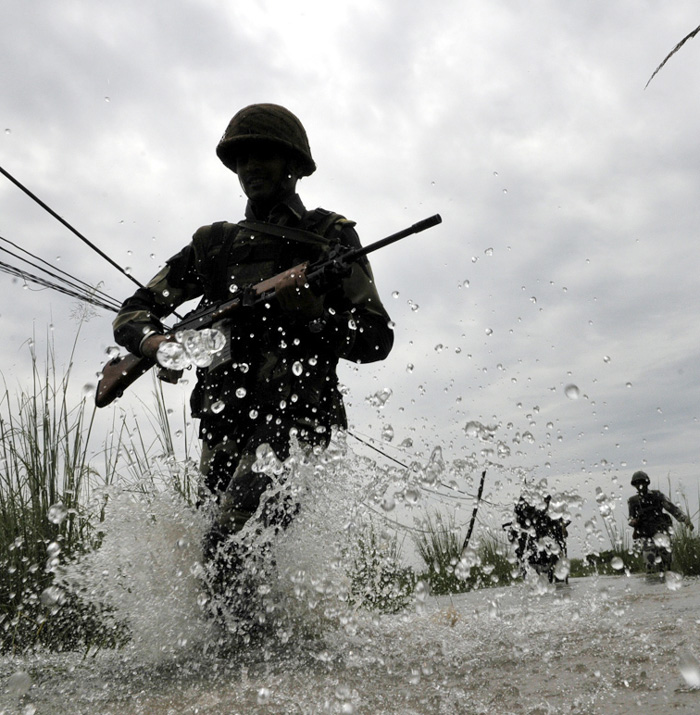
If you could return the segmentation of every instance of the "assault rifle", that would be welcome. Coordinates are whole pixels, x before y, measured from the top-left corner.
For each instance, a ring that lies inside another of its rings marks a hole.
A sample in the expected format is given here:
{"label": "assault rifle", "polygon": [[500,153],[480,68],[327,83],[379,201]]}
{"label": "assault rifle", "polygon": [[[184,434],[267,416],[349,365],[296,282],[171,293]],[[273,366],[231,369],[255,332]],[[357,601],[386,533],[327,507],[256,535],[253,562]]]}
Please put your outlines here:
{"label": "assault rifle", "polygon": [[[193,311],[169,330],[169,335],[188,329],[198,330],[211,327],[214,323],[230,317],[238,310],[254,306],[272,299],[277,285],[291,273],[298,273],[302,268],[306,268],[306,279],[313,292],[320,296],[350,273],[352,263],[372,252],[413,234],[419,233],[442,222],[441,216],[436,214],[385,238],[361,248],[349,248],[338,245],[332,248],[328,256],[314,263],[296,266],[261,282],[236,291],[231,298],[221,303]],[[128,354],[115,357],[104,366],[96,389],[95,402],[97,408],[109,405],[140,377],[156,365],[156,361],[147,357]]]}

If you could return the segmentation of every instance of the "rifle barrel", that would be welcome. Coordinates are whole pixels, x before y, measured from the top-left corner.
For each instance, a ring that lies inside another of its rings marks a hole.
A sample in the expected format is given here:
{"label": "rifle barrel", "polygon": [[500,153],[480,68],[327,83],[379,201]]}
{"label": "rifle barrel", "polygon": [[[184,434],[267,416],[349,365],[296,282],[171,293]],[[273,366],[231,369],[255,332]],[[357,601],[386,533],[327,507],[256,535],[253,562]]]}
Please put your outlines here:
{"label": "rifle barrel", "polygon": [[352,260],[361,257],[413,234],[421,232],[441,223],[443,218],[437,214],[420,221],[402,230],[359,249],[351,252],[346,258]]}

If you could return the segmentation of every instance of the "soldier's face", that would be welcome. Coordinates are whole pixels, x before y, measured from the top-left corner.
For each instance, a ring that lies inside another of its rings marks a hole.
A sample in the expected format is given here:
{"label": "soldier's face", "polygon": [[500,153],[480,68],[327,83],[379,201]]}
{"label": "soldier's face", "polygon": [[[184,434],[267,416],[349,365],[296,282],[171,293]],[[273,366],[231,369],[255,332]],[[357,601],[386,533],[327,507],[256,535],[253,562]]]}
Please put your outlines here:
{"label": "soldier's face", "polygon": [[289,158],[271,145],[259,144],[253,144],[238,155],[236,163],[236,171],[242,188],[248,198],[253,204],[270,207],[294,190],[296,178],[291,175]]}

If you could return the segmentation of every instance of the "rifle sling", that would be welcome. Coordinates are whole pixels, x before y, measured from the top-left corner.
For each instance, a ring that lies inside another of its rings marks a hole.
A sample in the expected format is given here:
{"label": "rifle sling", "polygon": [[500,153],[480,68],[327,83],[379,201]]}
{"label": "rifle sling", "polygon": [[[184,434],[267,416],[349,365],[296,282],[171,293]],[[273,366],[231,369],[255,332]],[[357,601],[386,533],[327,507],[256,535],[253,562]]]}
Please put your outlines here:
{"label": "rifle sling", "polygon": [[254,231],[292,240],[301,243],[315,246],[316,247],[328,245],[328,240],[321,235],[313,232],[297,228],[291,228],[286,226],[259,221],[251,220],[246,220],[235,224],[239,227],[250,231]]}

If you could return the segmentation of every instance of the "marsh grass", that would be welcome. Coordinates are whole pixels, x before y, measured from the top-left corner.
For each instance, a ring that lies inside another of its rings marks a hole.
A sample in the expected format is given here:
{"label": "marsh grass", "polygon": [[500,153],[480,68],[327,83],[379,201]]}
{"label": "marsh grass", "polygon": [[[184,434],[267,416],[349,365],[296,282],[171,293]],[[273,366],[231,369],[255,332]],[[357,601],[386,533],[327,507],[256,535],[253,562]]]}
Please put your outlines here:
{"label": "marsh grass", "polygon": [[431,593],[439,595],[469,591],[478,588],[499,585],[508,585],[513,579],[514,563],[505,537],[500,537],[488,531],[480,536],[474,547],[469,547],[463,554],[463,544],[460,532],[453,515],[445,516],[439,512],[427,515],[423,521],[423,528],[414,536],[417,550],[427,569],[419,574],[419,578],[429,584]]}
{"label": "marsh grass", "polygon": [[397,535],[386,535],[370,521],[364,528],[353,547],[353,554],[349,571],[350,583],[350,596],[352,603],[368,609],[375,610],[385,613],[396,613],[407,607],[412,600],[416,579],[414,571],[402,563],[402,550]]}
{"label": "marsh grass", "polygon": [[[118,482],[135,491],[150,492],[162,486],[155,483],[156,478],[170,482],[172,488],[189,502],[194,498],[196,467],[189,456],[186,442],[184,459],[175,452],[169,414],[160,391],[156,388],[156,407],[151,413],[155,436],[147,438],[136,422],[115,411],[112,428],[96,454],[91,449],[96,413],[91,394],[76,399],[70,387],[70,369],[59,376],[52,346],[48,348],[43,368],[31,344],[32,385],[12,394],[4,377],[0,403],[0,590],[0,652],[22,651],[40,646],[56,650],[83,648],[115,647],[129,637],[126,628],[104,617],[109,605],[89,605],[54,584],[54,575],[61,565],[100,545],[100,528],[110,489]],[[99,471],[95,465],[101,457],[103,466]]]}
{"label": "marsh grass", "polygon": [[4,389],[0,399],[0,567],[3,577],[0,583],[0,650],[25,649],[29,644],[59,641],[70,647],[68,632],[81,639],[81,627],[93,628],[95,615],[88,609],[73,611],[69,629],[64,618],[50,618],[62,610],[66,613],[76,605],[67,596],[51,589],[53,574],[59,558],[67,558],[91,546],[99,513],[89,504],[97,475],[89,461],[88,449],[94,422],[94,411],[87,408],[85,396],[74,406],[68,404],[70,369],[61,377],[57,374],[53,350],[48,348],[44,369],[40,368],[34,348],[30,345],[32,380],[30,386],[13,397],[4,379]]}

